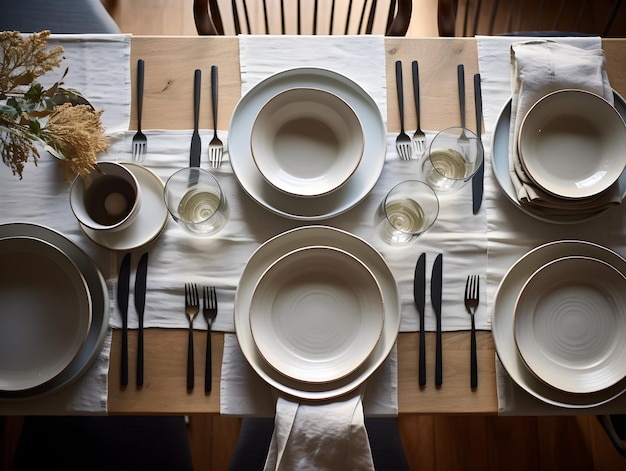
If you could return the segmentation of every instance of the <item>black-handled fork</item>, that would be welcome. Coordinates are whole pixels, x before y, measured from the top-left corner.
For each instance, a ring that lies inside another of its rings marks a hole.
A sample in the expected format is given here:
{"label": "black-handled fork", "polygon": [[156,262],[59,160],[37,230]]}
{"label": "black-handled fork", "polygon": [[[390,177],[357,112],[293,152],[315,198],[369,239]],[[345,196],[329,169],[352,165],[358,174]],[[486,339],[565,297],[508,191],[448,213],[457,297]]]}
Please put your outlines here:
{"label": "black-handled fork", "polygon": [[216,318],[218,309],[216,291],[215,287],[205,287],[203,289],[203,315],[207,323],[207,336],[206,351],[205,374],[205,392],[211,392],[212,386],[212,352],[211,331],[212,321]]}
{"label": "black-handled fork", "polygon": [[199,301],[197,287],[196,283],[187,283],[185,286],[185,310],[189,323],[188,347],[187,364],[187,388],[190,392],[194,387],[194,358],[193,335],[193,323],[194,317],[199,313]]}

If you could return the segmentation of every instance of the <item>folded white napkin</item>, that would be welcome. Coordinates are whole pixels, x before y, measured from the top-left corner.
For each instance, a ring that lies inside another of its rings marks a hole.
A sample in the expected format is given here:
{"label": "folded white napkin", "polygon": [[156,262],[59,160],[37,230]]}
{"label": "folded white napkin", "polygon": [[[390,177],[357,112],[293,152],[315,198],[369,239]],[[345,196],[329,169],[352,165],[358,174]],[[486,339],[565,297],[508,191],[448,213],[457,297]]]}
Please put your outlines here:
{"label": "folded white napkin", "polygon": [[532,181],[523,169],[517,147],[520,125],[525,115],[536,102],[548,93],[561,89],[572,88],[585,90],[603,96],[608,102],[613,103],[613,95],[606,71],[604,52],[597,44],[597,40],[593,38],[585,42],[581,41],[576,46],[548,39],[540,39],[516,43],[511,46],[511,88],[512,92],[510,136],[509,141],[509,156],[511,160],[511,177],[520,203],[533,206],[534,210],[546,215],[571,214],[573,211],[592,214],[604,208],[621,202],[621,195],[617,183],[598,196],[577,201],[565,200],[545,192]]}
{"label": "folded white napkin", "polygon": [[321,405],[317,403],[309,404],[283,396],[277,397],[275,426],[265,466],[265,471],[316,470],[314,471],[374,470],[370,447],[364,421],[362,398],[364,388],[359,388],[355,392]]}

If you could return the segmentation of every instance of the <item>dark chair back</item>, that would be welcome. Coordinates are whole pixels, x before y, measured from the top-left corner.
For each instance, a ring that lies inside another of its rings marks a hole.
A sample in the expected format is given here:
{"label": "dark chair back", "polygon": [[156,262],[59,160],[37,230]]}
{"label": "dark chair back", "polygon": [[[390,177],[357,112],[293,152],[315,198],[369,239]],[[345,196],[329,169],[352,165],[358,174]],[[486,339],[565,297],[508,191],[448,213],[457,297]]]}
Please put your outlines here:
{"label": "dark chair back", "polygon": [[[366,0],[362,2],[344,1],[333,0],[329,8],[328,3],[314,0],[231,0],[229,8],[225,8],[226,0],[194,0],[194,17],[197,31],[201,35],[256,34],[317,34],[324,35],[369,34],[384,34],[390,36],[404,36],[408,29],[412,8],[412,0],[390,0],[379,2],[375,0]],[[378,30],[375,25],[383,25]]]}

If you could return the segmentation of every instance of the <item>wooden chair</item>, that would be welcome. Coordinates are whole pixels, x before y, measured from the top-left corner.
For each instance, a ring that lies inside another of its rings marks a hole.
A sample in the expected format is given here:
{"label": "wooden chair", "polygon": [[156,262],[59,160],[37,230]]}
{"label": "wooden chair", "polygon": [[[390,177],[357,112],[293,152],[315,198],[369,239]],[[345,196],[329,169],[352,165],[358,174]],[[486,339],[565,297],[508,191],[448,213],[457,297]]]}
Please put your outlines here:
{"label": "wooden chair", "polygon": [[537,33],[590,34],[604,36],[626,36],[626,13],[619,11],[622,0],[438,0],[438,24],[440,36],[465,36],[502,34]]}
{"label": "wooden chair", "polygon": [[382,34],[390,36],[405,36],[409,25],[412,8],[412,0],[359,0],[358,2],[329,0],[230,0],[194,0],[193,12],[197,31],[201,35],[258,34]]}

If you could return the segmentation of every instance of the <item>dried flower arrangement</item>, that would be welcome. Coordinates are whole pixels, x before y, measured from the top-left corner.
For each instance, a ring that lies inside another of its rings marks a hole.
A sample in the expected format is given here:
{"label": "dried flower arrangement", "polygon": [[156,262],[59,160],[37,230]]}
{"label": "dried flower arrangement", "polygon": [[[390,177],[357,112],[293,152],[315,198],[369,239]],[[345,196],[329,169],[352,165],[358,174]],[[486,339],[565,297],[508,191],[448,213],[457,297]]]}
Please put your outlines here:
{"label": "dried flower arrangement", "polygon": [[42,144],[44,149],[59,159],[68,180],[74,175],[85,175],[98,166],[96,160],[98,154],[108,149],[108,139],[104,133],[105,129],[100,119],[103,110],[97,111],[77,92],[62,87],[67,70],[59,80],[47,89],[37,82],[37,78],[61,65],[63,48],[59,46],[47,50],[47,42],[50,32],[44,31],[25,36],[17,31],[0,32],[0,152],[3,162],[21,179],[25,164],[31,155],[36,165],[39,155],[38,144]]}

